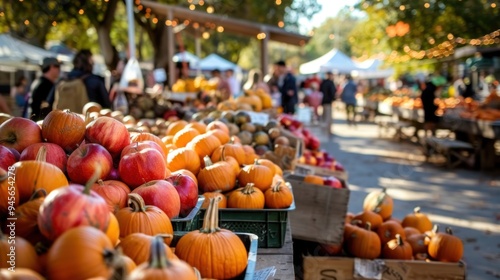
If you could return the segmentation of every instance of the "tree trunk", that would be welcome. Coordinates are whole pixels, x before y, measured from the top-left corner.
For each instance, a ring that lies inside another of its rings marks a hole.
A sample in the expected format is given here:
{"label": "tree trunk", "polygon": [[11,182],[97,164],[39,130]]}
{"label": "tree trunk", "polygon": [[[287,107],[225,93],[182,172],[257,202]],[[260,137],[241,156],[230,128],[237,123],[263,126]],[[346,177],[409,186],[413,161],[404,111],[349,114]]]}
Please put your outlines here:
{"label": "tree trunk", "polygon": [[167,69],[168,64],[167,47],[168,49],[167,32],[167,28],[163,26],[161,27],[156,29],[155,32],[156,42],[154,45],[154,67],[157,68],[162,68]]}
{"label": "tree trunk", "polygon": [[106,66],[110,69],[115,69],[116,66],[119,60],[118,53],[116,49],[112,44],[110,34],[110,28],[103,25],[96,26],[98,36],[98,39],[100,50],[103,56]]}

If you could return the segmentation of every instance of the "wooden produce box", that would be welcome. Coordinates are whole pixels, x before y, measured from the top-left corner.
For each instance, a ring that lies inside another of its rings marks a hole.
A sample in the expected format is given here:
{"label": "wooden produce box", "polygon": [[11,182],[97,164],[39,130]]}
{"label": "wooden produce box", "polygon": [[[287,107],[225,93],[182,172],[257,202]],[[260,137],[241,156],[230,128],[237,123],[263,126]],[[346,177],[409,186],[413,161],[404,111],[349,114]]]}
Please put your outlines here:
{"label": "wooden produce box", "polygon": [[296,163],[294,172],[295,174],[306,175],[310,174],[315,175],[327,177],[329,176],[333,176],[342,180],[347,181],[348,179],[348,173],[345,171],[338,171],[320,167],[311,165],[303,164],[297,164]]}
{"label": "wooden produce box", "polygon": [[293,189],[296,210],[290,213],[290,223],[293,238],[309,241],[330,244],[341,244],[343,236],[344,226],[344,222],[347,211],[350,192],[344,179],[338,178],[343,184],[344,188],[340,189],[330,188],[332,187],[305,183],[303,175],[287,174],[284,179],[291,184]]}
{"label": "wooden produce box", "polygon": [[304,280],[331,279],[355,280],[360,279],[407,280],[438,280],[462,280],[466,278],[466,266],[464,262],[453,263],[417,261],[391,260],[382,259],[370,260],[366,260],[354,258],[332,257],[316,257],[306,256],[303,263],[304,275]]}

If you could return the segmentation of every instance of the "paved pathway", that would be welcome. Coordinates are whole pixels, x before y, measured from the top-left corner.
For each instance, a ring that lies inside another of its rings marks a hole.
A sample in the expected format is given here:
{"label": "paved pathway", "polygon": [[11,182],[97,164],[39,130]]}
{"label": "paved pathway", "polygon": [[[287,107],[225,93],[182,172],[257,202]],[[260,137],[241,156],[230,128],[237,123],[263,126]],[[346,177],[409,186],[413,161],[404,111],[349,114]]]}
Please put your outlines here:
{"label": "paved pathway", "polygon": [[487,279],[500,279],[500,166],[496,171],[488,173],[460,168],[450,170],[426,162],[418,146],[410,143],[397,142],[389,138],[380,138],[376,124],[365,123],[359,124],[355,127],[349,126],[343,120],[336,118],[333,127],[334,136],[329,140],[323,128],[311,126],[310,130],[321,138],[321,147],[328,151],[344,165],[349,174],[349,183],[351,191],[349,211],[355,213],[362,211],[362,202],[368,192],[381,187],[388,187],[388,192],[394,199],[394,217],[401,219],[415,207],[420,206],[423,212],[428,213],[432,221],[439,224],[442,229],[449,225],[464,242],[464,259],[467,264],[468,279],[478,280]]}

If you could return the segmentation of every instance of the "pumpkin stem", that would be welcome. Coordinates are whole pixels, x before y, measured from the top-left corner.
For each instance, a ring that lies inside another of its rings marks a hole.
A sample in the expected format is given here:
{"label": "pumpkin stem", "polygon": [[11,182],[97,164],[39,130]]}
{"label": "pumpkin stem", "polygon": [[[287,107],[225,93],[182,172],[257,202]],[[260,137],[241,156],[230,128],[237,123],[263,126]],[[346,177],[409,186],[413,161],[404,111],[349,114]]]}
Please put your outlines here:
{"label": "pumpkin stem", "polygon": [[221,150],[221,154],[220,161],[226,161],[225,155],[225,151],[226,147],[227,146],[223,145]]}
{"label": "pumpkin stem", "polygon": [[398,246],[402,246],[403,245],[403,241],[400,234],[396,234],[395,236],[397,241]]}
{"label": "pumpkin stem", "polygon": [[453,231],[452,231],[451,227],[446,227],[446,229],[445,229],[447,234],[452,235],[453,235]]}
{"label": "pumpkin stem", "polygon": [[254,185],[254,183],[247,183],[245,187],[243,188],[241,192],[244,194],[249,195],[255,192]]}
{"label": "pumpkin stem", "polygon": [[36,189],[32,194],[29,200],[30,201],[31,201],[39,197],[46,197],[47,195],[47,193],[45,189]]}
{"label": "pumpkin stem", "polygon": [[202,280],[202,277],[198,269],[194,267],[193,268],[195,272],[195,274],[197,278],[197,280]]}
{"label": "pumpkin stem", "polygon": [[100,178],[102,167],[101,169],[100,165],[97,165],[91,178],[87,182],[83,191],[83,194],[90,195],[91,188],[94,183]]}
{"label": "pumpkin stem", "polygon": [[378,213],[380,213],[381,209],[381,207],[387,195],[386,191],[388,190],[384,187],[383,187],[381,192],[377,197],[376,203],[374,209],[373,207],[373,212]]}
{"label": "pumpkin stem", "polygon": [[439,229],[439,228],[438,224],[435,224],[432,229],[433,234],[434,233],[437,233]]}
{"label": "pumpkin stem", "polygon": [[112,267],[116,266],[117,260],[117,256],[116,251],[107,249],[104,249],[103,254],[103,258],[107,266],[108,267]]}
{"label": "pumpkin stem", "polygon": [[146,211],[145,207],[145,203],[143,199],[139,194],[135,193],[132,193],[128,194],[128,203],[133,210],[133,212],[144,212]]}
{"label": "pumpkin stem", "polygon": [[365,227],[366,230],[371,231],[371,223],[370,222],[366,222]]}
{"label": "pumpkin stem", "polygon": [[36,158],[35,160],[37,161],[46,162],[46,158],[47,150],[45,146],[41,146],[37,153]]}
{"label": "pumpkin stem", "polygon": [[85,117],[85,121],[84,119],[85,123],[86,124],[90,123],[91,119],[90,118],[90,112],[86,112]]}
{"label": "pumpkin stem", "polygon": [[118,248],[115,255],[113,266],[113,270],[114,270],[110,280],[126,280],[127,278],[127,268],[126,264],[124,260],[123,253],[121,249],[122,248]]}
{"label": "pumpkin stem", "polygon": [[212,211],[215,199],[214,198],[210,198],[209,200],[209,204],[206,210],[206,211],[203,222],[202,229],[200,229],[200,232],[209,233],[210,231],[211,225],[213,221],[212,216]]}
{"label": "pumpkin stem", "polygon": [[272,187],[272,191],[275,192],[280,192],[281,188],[281,184],[284,182],[280,180]]}
{"label": "pumpkin stem", "polygon": [[260,165],[260,162],[258,160],[260,159],[256,158],[254,161],[254,165]]}
{"label": "pumpkin stem", "polygon": [[210,157],[207,156],[209,155],[206,156],[203,158],[205,166],[205,168],[208,166],[214,165],[213,164],[211,160]]}
{"label": "pumpkin stem", "polygon": [[148,266],[148,268],[158,269],[162,269],[166,268],[170,266],[170,263],[167,257],[165,252],[166,246],[165,244],[162,236],[156,235],[151,242],[150,255]]}
{"label": "pumpkin stem", "polygon": [[414,208],[414,212],[415,214],[420,213],[421,213],[421,208],[418,206]]}
{"label": "pumpkin stem", "polygon": [[104,181],[102,179],[98,179],[97,182],[100,186],[104,186]]}
{"label": "pumpkin stem", "polygon": [[215,232],[219,230],[219,213],[218,206],[219,202],[221,199],[221,197],[217,197],[215,198],[214,199],[214,203],[212,213],[213,225],[212,232]]}

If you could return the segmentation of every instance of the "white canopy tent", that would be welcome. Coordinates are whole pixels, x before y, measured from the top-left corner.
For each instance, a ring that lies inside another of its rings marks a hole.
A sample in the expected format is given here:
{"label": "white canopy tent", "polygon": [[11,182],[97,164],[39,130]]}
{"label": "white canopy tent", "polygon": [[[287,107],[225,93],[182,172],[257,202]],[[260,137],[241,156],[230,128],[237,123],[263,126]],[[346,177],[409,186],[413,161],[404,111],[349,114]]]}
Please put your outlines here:
{"label": "white canopy tent", "polygon": [[190,66],[190,68],[195,69],[197,66],[200,60],[200,58],[193,54],[187,51],[183,51],[176,54],[172,57],[173,62],[188,62]]}
{"label": "white canopy tent", "polygon": [[362,62],[356,62],[357,67],[358,65],[359,70],[354,70],[351,74],[359,78],[366,79],[371,79],[388,78],[394,74],[394,69],[392,68],[382,69],[381,67],[383,63],[380,59],[370,59]]}
{"label": "white canopy tent", "polygon": [[231,69],[235,71],[236,72],[240,71],[240,70],[239,66],[225,59],[214,53],[213,53],[200,60],[198,66],[200,70],[204,71],[208,71],[217,69],[221,71],[225,71]]}
{"label": "white canopy tent", "polygon": [[301,74],[306,74],[323,73],[329,71],[339,74],[347,74],[354,70],[360,70],[360,68],[346,55],[337,49],[332,49],[332,50],[320,57],[309,62],[305,63],[300,66],[299,70]]}
{"label": "white canopy tent", "polygon": [[42,62],[45,57],[55,57],[62,62],[71,62],[71,57],[64,55],[59,55],[53,52],[48,51],[42,48],[37,47],[15,38],[8,34],[0,34],[0,66],[6,69],[13,69],[14,71],[19,69],[24,70],[39,70]]}

